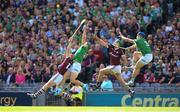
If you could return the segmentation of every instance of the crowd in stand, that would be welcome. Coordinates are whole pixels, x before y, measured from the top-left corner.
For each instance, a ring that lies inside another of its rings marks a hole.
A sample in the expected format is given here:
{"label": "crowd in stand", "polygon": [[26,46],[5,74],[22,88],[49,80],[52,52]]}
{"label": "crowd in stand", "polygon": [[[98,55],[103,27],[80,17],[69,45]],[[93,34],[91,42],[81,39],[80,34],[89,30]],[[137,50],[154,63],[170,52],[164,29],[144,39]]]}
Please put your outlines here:
{"label": "crowd in stand", "polygon": [[[154,57],[152,63],[142,69],[141,72],[136,79],[136,82],[141,83],[147,82],[148,83],[167,83],[170,85],[173,83],[180,87],[180,25],[179,0],[2,0],[0,3],[0,83],[5,83],[11,86],[17,86],[22,85],[25,83],[30,83],[47,82],[51,76],[57,72],[57,65],[61,63],[68,43],[68,39],[73,33],[84,17],[87,21],[88,31],[87,35],[88,39],[91,44],[91,48],[84,59],[82,71],[78,78],[87,83],[96,82],[99,71],[99,69],[109,64],[108,58],[108,50],[93,41],[92,37],[96,26],[99,29],[98,36],[111,44],[119,38],[118,32],[121,31],[126,36],[130,38],[136,38],[137,32],[142,31],[146,33],[146,38],[150,44],[153,51]],[[82,32],[81,30],[76,34],[71,51],[72,53],[76,51],[81,40]],[[124,68],[122,72],[122,76],[127,82],[131,75],[132,71]],[[133,51],[125,52],[129,60],[129,67],[130,65]],[[131,45],[120,40],[120,45],[126,47]],[[107,77],[113,82],[116,79],[113,77]]]}

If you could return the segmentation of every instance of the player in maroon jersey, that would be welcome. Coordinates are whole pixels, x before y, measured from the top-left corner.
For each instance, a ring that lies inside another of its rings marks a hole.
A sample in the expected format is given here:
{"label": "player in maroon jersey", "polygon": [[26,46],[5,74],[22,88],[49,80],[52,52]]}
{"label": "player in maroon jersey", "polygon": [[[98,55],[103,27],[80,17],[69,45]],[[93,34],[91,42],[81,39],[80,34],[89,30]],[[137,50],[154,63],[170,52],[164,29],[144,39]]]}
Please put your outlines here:
{"label": "player in maroon jersey", "polygon": [[133,96],[134,92],[130,87],[126,85],[124,80],[122,79],[121,74],[121,65],[119,64],[124,64],[125,67],[127,64],[127,60],[125,55],[124,54],[123,50],[120,48],[119,47],[118,40],[113,43],[115,44],[111,45],[110,45],[106,42],[99,38],[95,35],[93,38],[100,44],[103,46],[104,46],[109,49],[110,63],[110,65],[105,68],[101,69],[99,74],[97,82],[99,83],[103,81],[102,80],[103,75],[107,75],[109,74],[114,75],[124,88],[128,91],[131,96]]}
{"label": "player in maroon jersey", "polygon": [[67,46],[66,55],[65,53],[65,58],[62,63],[58,66],[58,71],[45,85],[39,90],[35,93],[27,93],[27,95],[28,95],[32,98],[36,98],[40,95],[45,92],[50,88],[54,86],[56,86],[55,92],[56,91],[54,95],[59,94],[58,91],[59,91],[58,88],[59,88],[58,85],[62,82],[63,76],[71,65],[72,63],[72,59],[71,55],[72,56],[70,52],[71,45],[73,38],[72,36],[69,40],[69,45]]}
{"label": "player in maroon jersey", "polygon": [[54,91],[54,95],[57,95],[62,91],[61,88],[59,88],[60,83],[62,86],[64,82],[65,84],[65,80],[63,80],[63,75],[66,76],[65,74],[67,74],[67,71],[71,65],[72,60],[71,60],[72,58],[70,54],[71,54],[70,51],[70,49],[72,45],[71,45],[73,42],[73,38],[77,32],[85,22],[85,18],[84,20],[82,20],[80,24],[73,34],[69,39],[69,45],[67,47],[66,53],[65,55],[66,57],[62,63],[58,68],[58,72],[43,86],[40,90],[35,93],[28,93],[26,94],[33,98],[36,98],[37,97],[48,90],[51,87],[56,86],[56,89]]}

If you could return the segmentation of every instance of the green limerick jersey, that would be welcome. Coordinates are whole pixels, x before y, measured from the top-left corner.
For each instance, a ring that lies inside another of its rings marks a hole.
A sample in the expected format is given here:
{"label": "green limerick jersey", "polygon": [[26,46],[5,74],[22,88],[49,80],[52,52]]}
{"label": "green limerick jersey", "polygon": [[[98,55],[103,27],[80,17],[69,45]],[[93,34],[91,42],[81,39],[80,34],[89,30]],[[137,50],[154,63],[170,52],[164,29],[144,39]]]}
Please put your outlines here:
{"label": "green limerick jersey", "polygon": [[78,62],[81,63],[82,63],[84,56],[87,54],[90,47],[90,46],[89,42],[87,45],[81,45],[81,47],[75,52],[73,60]]}
{"label": "green limerick jersey", "polygon": [[148,54],[152,54],[152,52],[150,46],[144,38],[137,38],[139,39],[135,39],[135,42],[138,49],[142,54],[143,55]]}

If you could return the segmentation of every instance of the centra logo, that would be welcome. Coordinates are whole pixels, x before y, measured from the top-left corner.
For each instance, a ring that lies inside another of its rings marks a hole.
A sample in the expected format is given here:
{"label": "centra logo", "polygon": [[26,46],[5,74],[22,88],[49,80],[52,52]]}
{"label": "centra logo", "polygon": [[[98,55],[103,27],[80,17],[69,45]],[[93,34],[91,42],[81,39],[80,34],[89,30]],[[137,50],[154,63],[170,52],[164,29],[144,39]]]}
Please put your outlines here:
{"label": "centra logo", "polygon": [[156,95],[154,98],[154,96],[148,97],[136,97],[132,99],[131,98],[129,95],[124,95],[121,100],[121,105],[124,106],[152,106],[150,107],[154,106],[171,107],[178,107],[179,103],[179,99],[178,98],[170,97],[171,98],[167,97],[169,98],[165,97],[161,97],[160,95]]}

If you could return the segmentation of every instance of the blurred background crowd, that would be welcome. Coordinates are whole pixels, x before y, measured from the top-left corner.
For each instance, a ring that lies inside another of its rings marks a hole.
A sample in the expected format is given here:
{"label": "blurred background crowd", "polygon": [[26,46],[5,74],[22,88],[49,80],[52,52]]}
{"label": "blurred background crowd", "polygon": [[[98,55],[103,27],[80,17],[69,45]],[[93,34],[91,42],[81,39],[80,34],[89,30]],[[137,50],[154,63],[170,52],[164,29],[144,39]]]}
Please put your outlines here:
{"label": "blurred background crowd", "polygon": [[[136,82],[141,83],[166,83],[170,85],[173,83],[180,87],[180,14],[179,12],[180,0],[1,0],[0,3],[0,83],[4,83],[10,86],[20,86],[26,83],[36,83],[47,82],[53,74],[54,75],[57,71],[57,64],[60,64],[63,59],[67,44],[68,44],[68,39],[73,33],[83,18],[87,19],[88,32],[87,37],[91,44],[91,48],[84,59],[82,71],[78,77],[82,82],[89,83],[96,82],[100,69],[103,68],[109,64],[108,49],[105,48],[93,41],[92,37],[95,27],[98,27],[99,31],[98,36],[111,44],[118,39],[118,32],[121,31],[126,36],[130,38],[136,38],[137,31],[144,31],[146,34],[146,38],[150,45],[153,51],[154,57],[153,61],[142,69],[141,72],[136,79]],[[78,31],[75,37],[75,40],[71,49],[71,52],[75,52],[79,46],[80,40],[81,42],[82,31]],[[128,81],[133,71],[128,69],[123,69],[121,76],[127,81]],[[112,76],[108,77],[104,76],[104,81],[115,82],[115,78]],[[131,62],[133,50],[126,53],[130,64]],[[125,47],[130,46],[130,44],[120,41],[121,46]]]}

